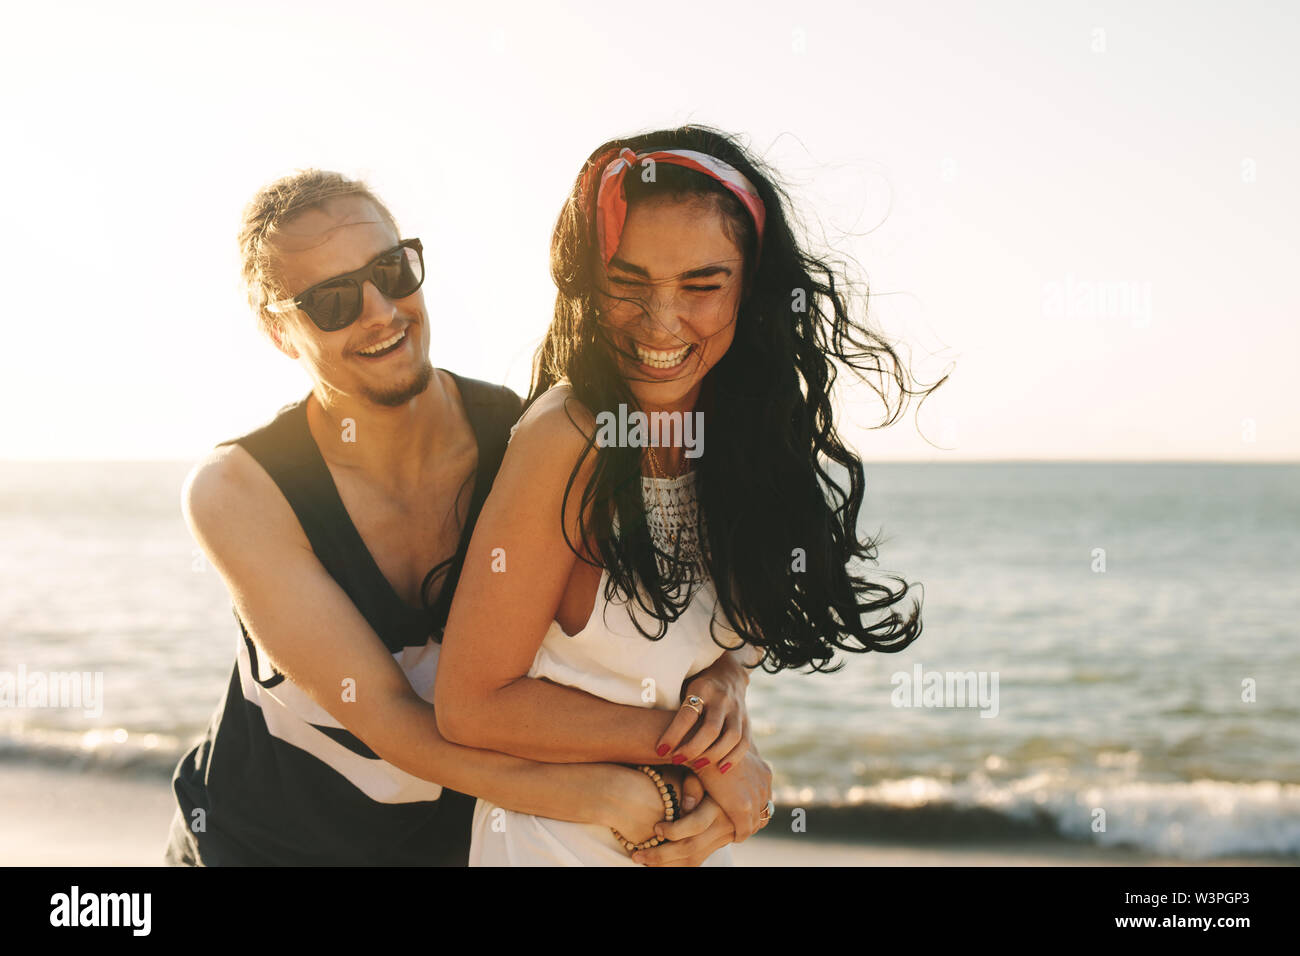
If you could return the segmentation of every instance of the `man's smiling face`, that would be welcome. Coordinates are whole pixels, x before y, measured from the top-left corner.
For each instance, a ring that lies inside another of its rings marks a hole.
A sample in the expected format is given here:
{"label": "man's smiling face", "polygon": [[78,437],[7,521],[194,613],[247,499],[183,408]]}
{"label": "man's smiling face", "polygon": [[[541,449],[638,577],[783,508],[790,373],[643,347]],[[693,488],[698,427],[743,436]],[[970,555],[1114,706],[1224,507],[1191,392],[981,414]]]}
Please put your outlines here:
{"label": "man's smiling face", "polygon": [[[403,299],[387,299],[369,280],[363,284],[363,307],[360,317],[346,329],[324,333],[299,309],[285,314],[275,342],[288,356],[301,360],[314,380],[333,392],[395,408],[415,398],[426,389],[434,373],[429,359],[428,321],[421,289]],[[274,272],[289,298],[329,278],[361,268],[400,241],[392,224],[370,201],[360,197],[339,197],[295,217],[275,234],[272,250]]]}

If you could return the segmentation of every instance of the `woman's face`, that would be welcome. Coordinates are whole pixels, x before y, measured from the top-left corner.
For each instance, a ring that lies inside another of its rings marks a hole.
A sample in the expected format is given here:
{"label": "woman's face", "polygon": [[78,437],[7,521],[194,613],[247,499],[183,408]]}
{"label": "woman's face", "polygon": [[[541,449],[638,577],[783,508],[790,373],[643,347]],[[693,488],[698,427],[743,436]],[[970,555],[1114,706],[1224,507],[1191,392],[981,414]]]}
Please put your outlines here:
{"label": "woman's face", "polygon": [[634,395],[644,408],[692,409],[704,377],[732,344],[743,285],[742,252],[725,232],[723,215],[714,202],[706,198],[665,198],[639,201],[629,207],[619,246],[606,271],[606,289],[602,299],[606,332],[615,348],[615,358]]}

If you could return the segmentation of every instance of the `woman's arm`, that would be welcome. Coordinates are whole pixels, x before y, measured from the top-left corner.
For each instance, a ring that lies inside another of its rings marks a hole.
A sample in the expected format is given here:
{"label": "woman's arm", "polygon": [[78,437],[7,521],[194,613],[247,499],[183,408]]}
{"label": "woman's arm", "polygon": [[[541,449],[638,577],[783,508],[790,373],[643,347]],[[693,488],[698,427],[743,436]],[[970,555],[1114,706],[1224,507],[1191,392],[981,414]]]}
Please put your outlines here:
{"label": "woman's arm", "polygon": [[[558,389],[539,400],[521,421],[476,524],[443,637],[435,696],[439,726],[448,741],[550,762],[616,761],[623,763],[658,763],[669,753],[661,739],[675,716],[672,712],[612,703],[582,691],[526,676],[561,603],[576,560],[559,520],[569,476],[595,422],[577,402],[565,402],[568,390]],[[565,518],[569,541],[579,541],[577,513],[595,455],[588,457],[569,491]]]}
{"label": "woman's arm", "polygon": [[[771,794],[771,771],[753,750],[744,713],[744,694],[755,649],[746,647],[727,654],[700,676],[706,723],[693,730],[699,717],[688,708],[673,712],[613,703],[582,691],[526,676],[562,601],[577,559],[568,541],[580,541],[577,514],[595,459],[590,455],[569,488],[569,477],[595,421],[577,402],[565,402],[568,390],[557,390],[536,402],[516,431],[476,525],[444,633],[435,694],[439,730],[450,742],[548,762],[693,763],[711,771],[708,762],[719,756],[728,769],[701,778],[742,839],[758,829],[758,813]],[[677,748],[664,738],[671,724],[675,735],[691,733]],[[585,620],[591,608],[581,608],[571,616]],[[565,526],[558,520],[566,493]]]}

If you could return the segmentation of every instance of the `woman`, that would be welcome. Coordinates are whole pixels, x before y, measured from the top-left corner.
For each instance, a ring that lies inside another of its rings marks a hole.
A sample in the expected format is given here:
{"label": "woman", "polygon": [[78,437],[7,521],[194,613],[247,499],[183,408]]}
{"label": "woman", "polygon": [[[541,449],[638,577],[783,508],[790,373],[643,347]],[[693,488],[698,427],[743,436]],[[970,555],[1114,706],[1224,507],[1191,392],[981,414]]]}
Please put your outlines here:
{"label": "woman", "polygon": [[[727,654],[772,671],[805,666],[833,671],[835,651],[900,651],[920,634],[919,608],[869,624],[863,616],[888,609],[905,597],[850,572],[850,561],[875,558],[873,541],[860,542],[855,531],[864,488],[862,462],[837,438],[829,395],[834,359],[862,373],[892,362],[896,382],[909,394],[898,359],[889,346],[853,320],[830,267],[800,248],[789,225],[784,195],[752,157],[726,135],[696,126],[606,142],[586,162],[555,228],[550,258],[558,290],[554,319],[536,359],[529,408],[519,422],[474,536],[446,630],[436,696],[440,731],[456,742],[543,760],[624,760],[631,743],[568,719],[546,681],[637,708],[677,711],[682,681]],[[758,760],[750,743],[703,723],[679,750],[707,793],[697,811],[633,834],[504,811],[481,799],[476,806],[470,864],[627,864],[668,852],[640,849],[659,835],[687,839],[724,813],[741,839],[770,819],[771,805],[748,818],[730,775]],[[666,768],[665,817],[676,818],[672,796],[685,779]],[[712,705],[701,693],[693,708],[707,720]],[[723,849],[707,858],[712,865],[731,862]]]}

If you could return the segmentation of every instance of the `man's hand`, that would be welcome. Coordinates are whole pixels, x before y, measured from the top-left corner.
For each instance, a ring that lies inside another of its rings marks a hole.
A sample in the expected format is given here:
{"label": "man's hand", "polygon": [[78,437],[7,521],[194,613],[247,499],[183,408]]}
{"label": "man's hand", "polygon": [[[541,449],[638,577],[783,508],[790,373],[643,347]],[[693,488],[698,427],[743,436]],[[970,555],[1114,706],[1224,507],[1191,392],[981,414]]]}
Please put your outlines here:
{"label": "man's hand", "polygon": [[[635,768],[619,766],[620,773],[606,788],[606,794],[614,809],[606,824],[632,843],[646,842],[656,835],[655,827],[664,820],[665,810],[664,800],[655,782],[650,776]],[[689,775],[679,767],[661,767],[656,769],[680,794],[683,789],[683,778]],[[697,781],[696,788],[702,794]]]}
{"label": "man's hand", "polygon": [[633,855],[634,861],[651,866],[700,866],[711,854],[734,841],[735,833],[731,821],[714,800],[705,795],[698,807],[678,821],[656,824],[655,833],[671,841],[650,849],[637,851]]}

